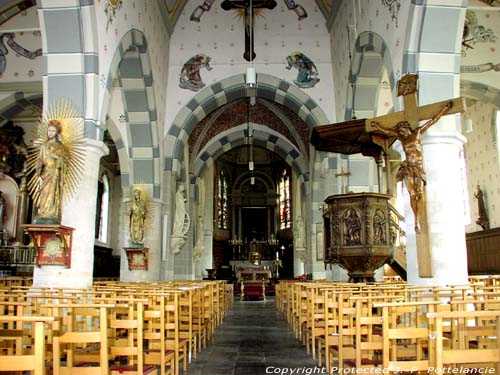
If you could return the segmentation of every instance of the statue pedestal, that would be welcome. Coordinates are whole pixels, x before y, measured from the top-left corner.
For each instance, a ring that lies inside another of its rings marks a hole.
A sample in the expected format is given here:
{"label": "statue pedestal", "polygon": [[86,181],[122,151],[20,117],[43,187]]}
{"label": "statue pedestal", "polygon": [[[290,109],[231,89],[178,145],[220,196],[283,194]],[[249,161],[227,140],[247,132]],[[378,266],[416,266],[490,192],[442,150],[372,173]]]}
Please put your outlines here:
{"label": "statue pedestal", "polygon": [[71,253],[73,228],[68,227],[56,224],[27,224],[22,226],[32,239],[36,254],[35,264],[39,267],[44,266],[64,266],[67,268],[71,268]]}
{"label": "statue pedestal", "polygon": [[148,270],[148,252],[149,248],[143,247],[124,247],[127,257],[129,270]]}

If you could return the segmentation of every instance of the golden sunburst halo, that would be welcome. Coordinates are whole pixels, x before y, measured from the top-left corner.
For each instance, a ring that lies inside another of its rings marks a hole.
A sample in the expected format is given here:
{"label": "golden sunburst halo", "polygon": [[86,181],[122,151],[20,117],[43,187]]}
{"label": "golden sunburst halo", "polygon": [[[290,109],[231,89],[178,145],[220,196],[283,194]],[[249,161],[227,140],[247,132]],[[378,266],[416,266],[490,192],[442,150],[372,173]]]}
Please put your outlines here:
{"label": "golden sunburst halo", "polygon": [[38,177],[35,171],[41,148],[48,140],[47,132],[50,121],[55,120],[59,121],[61,125],[61,142],[64,147],[67,160],[67,167],[63,182],[63,194],[62,199],[63,203],[67,202],[75,193],[79,185],[83,173],[86,154],[84,147],[84,123],[82,118],[73,103],[68,99],[63,98],[56,102],[44,113],[38,121],[35,130],[35,140],[29,152],[28,161],[28,172],[31,176],[28,184],[28,188],[36,206],[39,202]]}

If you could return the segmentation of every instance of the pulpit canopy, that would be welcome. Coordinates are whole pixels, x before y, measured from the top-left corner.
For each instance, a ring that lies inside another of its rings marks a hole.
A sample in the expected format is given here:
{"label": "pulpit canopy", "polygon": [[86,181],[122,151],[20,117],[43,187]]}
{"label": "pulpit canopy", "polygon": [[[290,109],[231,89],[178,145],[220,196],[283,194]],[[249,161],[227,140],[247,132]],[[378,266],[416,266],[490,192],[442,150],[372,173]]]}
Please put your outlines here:
{"label": "pulpit canopy", "polygon": [[[365,156],[370,156],[378,159],[383,151],[383,148],[379,145],[374,137],[379,137],[374,133],[368,133],[365,128],[366,119],[356,119],[349,121],[333,124],[318,126],[312,130],[310,143],[319,151],[323,151],[334,152],[344,154],[355,154],[360,153]],[[389,147],[394,142],[395,138],[389,144],[385,146]]]}

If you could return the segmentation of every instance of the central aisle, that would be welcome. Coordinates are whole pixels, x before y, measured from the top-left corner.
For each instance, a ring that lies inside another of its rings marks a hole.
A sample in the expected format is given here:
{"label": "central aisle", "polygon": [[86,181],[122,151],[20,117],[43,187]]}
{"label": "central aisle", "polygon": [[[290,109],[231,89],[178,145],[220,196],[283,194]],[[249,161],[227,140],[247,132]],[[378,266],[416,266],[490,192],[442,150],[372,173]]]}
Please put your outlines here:
{"label": "central aisle", "polygon": [[[288,369],[288,375],[291,369],[302,369],[304,375],[308,369],[315,367],[315,363],[311,356],[307,354],[304,346],[295,338],[291,329],[275,308],[275,299],[265,302],[259,301],[236,301],[224,320],[222,325],[218,327],[212,340],[208,345],[188,367],[187,375],[250,375],[281,374],[280,369]],[[293,373],[297,374],[297,370]]]}

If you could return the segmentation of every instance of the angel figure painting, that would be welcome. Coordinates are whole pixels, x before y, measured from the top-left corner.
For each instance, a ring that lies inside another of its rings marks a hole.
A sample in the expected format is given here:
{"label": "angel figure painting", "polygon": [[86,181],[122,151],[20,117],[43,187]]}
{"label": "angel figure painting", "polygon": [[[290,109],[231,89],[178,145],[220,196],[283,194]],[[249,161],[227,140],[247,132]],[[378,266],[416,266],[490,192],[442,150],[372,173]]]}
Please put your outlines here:
{"label": "angel figure painting", "polygon": [[37,214],[33,220],[33,224],[61,224],[62,203],[70,198],[76,190],[83,170],[84,153],[82,145],[83,133],[82,121],[76,115],[72,107],[67,101],[63,104],[59,103],[56,107],[43,116],[38,125],[37,130],[38,136],[31,151],[29,159],[29,169],[33,172],[29,185],[34,201]]}

